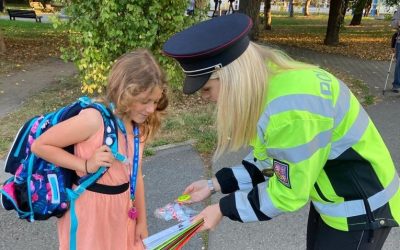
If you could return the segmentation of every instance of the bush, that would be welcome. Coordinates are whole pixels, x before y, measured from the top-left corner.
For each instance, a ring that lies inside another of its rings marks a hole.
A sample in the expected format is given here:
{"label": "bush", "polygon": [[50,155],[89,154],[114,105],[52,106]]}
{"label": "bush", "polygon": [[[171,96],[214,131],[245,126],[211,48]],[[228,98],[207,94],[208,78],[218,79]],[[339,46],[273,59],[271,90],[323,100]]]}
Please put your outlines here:
{"label": "bush", "polygon": [[128,51],[138,48],[147,48],[151,50],[166,72],[173,87],[178,87],[182,79],[181,70],[177,70],[177,66],[175,62],[161,54],[162,45],[172,35],[199,19],[184,16],[187,6],[187,0],[168,1],[164,0],[77,0],[70,3],[65,12],[71,17],[66,24],[70,33],[70,47],[63,49],[63,58],[71,60],[77,65],[82,83],[82,92],[91,94],[95,92],[101,93],[104,89],[110,67],[116,58]]}
{"label": "bush", "polygon": [[384,20],[390,21],[391,19],[392,21],[393,15],[393,14],[384,14]]}

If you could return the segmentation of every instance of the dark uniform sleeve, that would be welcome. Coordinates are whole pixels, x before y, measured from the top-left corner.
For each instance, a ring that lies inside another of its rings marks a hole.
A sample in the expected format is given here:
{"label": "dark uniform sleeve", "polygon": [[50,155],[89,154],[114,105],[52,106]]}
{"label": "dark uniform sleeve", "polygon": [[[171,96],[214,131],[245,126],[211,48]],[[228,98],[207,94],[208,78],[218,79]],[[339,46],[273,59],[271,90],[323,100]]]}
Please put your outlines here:
{"label": "dark uniform sleeve", "polygon": [[[265,191],[256,186],[252,190],[248,191],[239,191],[230,194],[222,198],[219,203],[221,211],[223,215],[235,221],[245,222],[256,221],[264,221],[272,219],[260,210],[262,204],[259,199],[260,196],[259,191],[265,192]],[[260,186],[265,186],[261,184]]]}
{"label": "dark uniform sleeve", "polygon": [[234,192],[238,190],[247,190],[251,189],[258,184],[265,181],[265,177],[261,171],[266,168],[270,168],[270,164],[265,161],[258,161],[254,157],[252,152],[241,162],[243,164],[229,168],[223,168],[216,173],[215,175],[221,187],[221,192],[224,194],[228,194]]}
{"label": "dark uniform sleeve", "polygon": [[[228,194],[234,192],[238,190],[242,190],[244,188],[240,188],[239,182],[239,178],[244,186],[247,182],[248,189],[266,180],[260,170],[254,165],[244,160],[243,160],[241,165],[235,167],[236,169],[235,172],[233,168],[224,168],[218,171],[215,175],[221,187],[221,193]],[[246,171],[248,177],[247,179],[245,174],[238,176],[238,171]],[[239,170],[240,167],[243,170]]]}

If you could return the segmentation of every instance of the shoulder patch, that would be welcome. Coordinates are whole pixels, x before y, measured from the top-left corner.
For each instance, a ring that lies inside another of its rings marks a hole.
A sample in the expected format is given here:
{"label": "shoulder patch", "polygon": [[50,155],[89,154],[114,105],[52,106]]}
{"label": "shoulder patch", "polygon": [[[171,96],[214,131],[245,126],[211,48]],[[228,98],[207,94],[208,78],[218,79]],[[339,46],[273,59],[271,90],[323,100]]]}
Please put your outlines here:
{"label": "shoulder patch", "polygon": [[273,169],[276,176],[279,181],[284,185],[289,188],[291,188],[290,180],[289,175],[289,165],[286,163],[274,159],[273,162]]}

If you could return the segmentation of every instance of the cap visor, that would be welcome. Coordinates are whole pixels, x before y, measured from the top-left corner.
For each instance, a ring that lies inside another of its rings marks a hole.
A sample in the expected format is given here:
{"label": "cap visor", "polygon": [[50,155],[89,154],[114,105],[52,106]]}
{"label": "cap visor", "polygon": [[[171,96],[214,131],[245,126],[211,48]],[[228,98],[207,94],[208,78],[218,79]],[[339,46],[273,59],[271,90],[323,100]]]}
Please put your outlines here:
{"label": "cap visor", "polygon": [[194,77],[188,76],[186,76],[183,88],[183,93],[188,94],[192,94],[202,88],[209,79],[211,75],[211,73],[207,74]]}

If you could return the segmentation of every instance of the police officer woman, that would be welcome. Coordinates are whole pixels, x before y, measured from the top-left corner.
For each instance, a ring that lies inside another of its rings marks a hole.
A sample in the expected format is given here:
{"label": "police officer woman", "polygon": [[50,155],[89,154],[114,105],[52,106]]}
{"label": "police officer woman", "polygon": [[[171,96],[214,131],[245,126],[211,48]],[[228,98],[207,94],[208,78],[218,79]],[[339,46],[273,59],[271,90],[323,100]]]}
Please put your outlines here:
{"label": "police officer woman", "polygon": [[371,119],[345,84],[329,73],[317,67],[294,61],[278,50],[263,48],[249,41],[247,34],[252,26],[252,20],[245,15],[236,13],[199,23],[171,37],[164,45],[164,53],[178,61],[186,75],[183,91],[188,94],[200,91],[203,98],[217,102],[217,126],[218,142],[214,160],[218,159],[224,152],[237,150],[241,147],[251,145],[252,151],[239,165],[219,170],[211,180],[199,180],[189,185],[184,192],[191,195],[191,202],[199,202],[210,196],[215,190],[227,195],[218,202],[204,209],[199,216],[205,218],[204,229],[214,229],[224,215],[235,221],[246,222],[269,220],[279,215],[299,210],[311,200],[307,237],[307,249],[380,249],[387,237],[391,228],[399,226],[400,218],[400,201],[399,178],[389,152]]}

